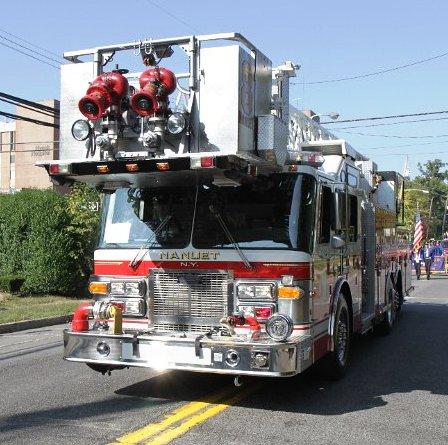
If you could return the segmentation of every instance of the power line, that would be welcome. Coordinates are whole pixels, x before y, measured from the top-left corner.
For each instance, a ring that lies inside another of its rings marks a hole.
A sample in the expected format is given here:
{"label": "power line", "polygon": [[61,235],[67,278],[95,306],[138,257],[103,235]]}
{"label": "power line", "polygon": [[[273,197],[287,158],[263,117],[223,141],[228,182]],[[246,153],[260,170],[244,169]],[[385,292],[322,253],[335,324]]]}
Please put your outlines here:
{"label": "power line", "polygon": [[350,126],[342,127],[338,127],[334,129],[335,131],[340,130],[348,129],[361,128],[375,127],[382,126],[387,126],[404,124],[409,123],[418,123],[422,122],[435,121],[448,120],[448,117],[445,117],[441,118],[419,119],[414,120],[410,120],[398,122],[392,122],[375,124],[365,125]]}
{"label": "power line", "polygon": [[148,3],[156,7],[175,20],[187,27],[194,32],[198,31],[188,23],[182,19],[178,17],[157,3],[151,0],[144,0]]}
{"label": "power line", "polygon": [[32,101],[25,99],[20,98],[3,92],[0,92],[0,98],[4,98],[21,104],[27,105],[33,108],[34,108],[54,114],[59,114],[59,109],[54,107],[49,106]]}
{"label": "power line", "polygon": [[407,156],[414,155],[429,155],[440,154],[444,154],[448,153],[448,151],[444,150],[446,151],[428,152],[416,152],[396,153],[385,153],[380,155],[383,156],[404,156],[409,155]]}
{"label": "power line", "polygon": [[[444,52],[435,56],[415,61],[410,62],[405,64],[369,73],[352,76],[344,77],[333,79],[324,80],[308,82],[304,82],[305,85],[333,83],[351,80],[361,79],[383,74],[403,69],[420,64],[426,63],[447,56],[448,52]],[[300,83],[293,83],[296,84],[302,84]]]}
{"label": "power line", "polygon": [[21,37],[10,32],[0,28],[0,32],[4,32],[3,33],[13,37],[26,43],[29,45],[53,55],[57,57],[61,57],[60,54],[57,54],[47,49],[40,46],[36,45],[33,43],[28,41]]}
{"label": "power line", "polygon": [[15,51],[33,59],[40,62],[55,68],[59,70],[61,68],[48,62],[38,58],[19,49],[7,44],[3,42],[0,42],[0,45],[7,47]]}
{"label": "power line", "polygon": [[446,114],[448,113],[448,109],[447,111],[427,112],[407,114],[395,115],[384,116],[376,117],[372,117],[352,119],[336,121],[330,121],[322,122],[321,125],[332,124],[346,123],[353,122],[368,121],[388,119],[393,119],[406,117],[425,116],[429,115]]}
{"label": "power line", "polygon": [[7,99],[0,98],[0,101],[14,105],[31,111],[45,115],[45,116],[54,117],[54,114],[51,114],[43,111],[37,110],[33,108],[27,106]]}
{"label": "power line", "polygon": [[370,147],[363,149],[366,150],[370,150],[389,149],[406,147],[410,147],[426,145],[436,145],[448,143],[448,140],[444,140],[446,141],[430,142],[414,144],[406,144],[387,146],[382,146]]}
{"label": "power line", "polygon": [[410,136],[392,135],[374,134],[358,132],[346,131],[342,131],[342,133],[352,134],[357,135],[365,136],[378,137],[390,138],[407,139],[424,139],[433,138],[448,137],[448,134],[435,135],[415,136]]}
{"label": "power line", "polygon": [[33,52],[37,54],[42,57],[46,58],[46,59],[54,62],[58,64],[62,62],[39,52],[29,47],[16,42],[8,38],[1,35],[0,34],[0,38],[9,42],[26,50],[30,52]]}
{"label": "power line", "polygon": [[0,115],[3,116],[10,118],[14,120],[21,120],[33,123],[39,125],[51,127],[59,129],[59,125],[35,119],[29,118],[14,114],[5,112],[4,111],[0,111]]}

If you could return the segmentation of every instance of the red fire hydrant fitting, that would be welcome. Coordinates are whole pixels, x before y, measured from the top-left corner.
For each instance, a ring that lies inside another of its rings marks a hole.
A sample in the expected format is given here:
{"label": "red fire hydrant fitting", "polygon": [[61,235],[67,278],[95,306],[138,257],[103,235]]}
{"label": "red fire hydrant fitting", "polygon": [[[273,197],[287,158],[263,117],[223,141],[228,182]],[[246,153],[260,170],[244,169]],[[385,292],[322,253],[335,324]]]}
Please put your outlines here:
{"label": "red fire hydrant fitting", "polygon": [[151,116],[156,114],[166,107],[167,98],[176,89],[176,78],[173,72],[165,68],[156,67],[146,70],[141,74],[139,79],[141,90],[133,95],[131,99],[131,105],[135,112],[142,116]]}
{"label": "red fire hydrant fitting", "polygon": [[123,97],[127,94],[128,88],[128,80],[121,74],[117,72],[110,72],[108,73],[104,73],[99,76],[92,82],[85,95],[79,102],[79,109],[84,116],[91,120],[96,120],[104,116],[108,108],[113,105],[120,107],[120,103]]}
{"label": "red fire hydrant fitting", "polygon": [[89,330],[89,316],[91,311],[91,307],[90,303],[82,303],[75,311],[72,319],[71,326],[72,331],[77,332],[83,332]]}

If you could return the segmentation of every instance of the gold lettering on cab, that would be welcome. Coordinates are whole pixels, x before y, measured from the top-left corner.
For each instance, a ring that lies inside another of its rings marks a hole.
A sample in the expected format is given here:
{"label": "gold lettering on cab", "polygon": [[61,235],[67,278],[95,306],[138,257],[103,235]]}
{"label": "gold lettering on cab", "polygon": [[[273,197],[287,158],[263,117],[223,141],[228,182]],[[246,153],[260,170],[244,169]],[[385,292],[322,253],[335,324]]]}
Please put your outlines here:
{"label": "gold lettering on cab", "polygon": [[160,260],[183,261],[196,261],[201,260],[206,261],[213,260],[217,260],[220,255],[220,252],[210,252],[192,251],[182,252],[170,251],[165,252],[160,252]]}

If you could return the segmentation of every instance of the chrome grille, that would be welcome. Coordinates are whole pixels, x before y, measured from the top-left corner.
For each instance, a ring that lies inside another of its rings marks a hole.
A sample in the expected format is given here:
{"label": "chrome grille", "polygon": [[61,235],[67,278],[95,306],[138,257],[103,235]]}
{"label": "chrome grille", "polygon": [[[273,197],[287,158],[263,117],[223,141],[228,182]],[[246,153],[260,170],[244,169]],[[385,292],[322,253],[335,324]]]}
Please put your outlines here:
{"label": "chrome grille", "polygon": [[183,324],[162,323],[158,323],[154,325],[155,331],[162,332],[191,332],[204,333],[210,330],[212,326],[208,325]]}
{"label": "chrome grille", "polygon": [[229,277],[228,272],[216,271],[153,270],[150,277],[150,291],[151,319],[156,330],[171,331],[181,331],[204,332],[210,329],[210,327],[219,325],[219,319],[228,314],[228,299]]}

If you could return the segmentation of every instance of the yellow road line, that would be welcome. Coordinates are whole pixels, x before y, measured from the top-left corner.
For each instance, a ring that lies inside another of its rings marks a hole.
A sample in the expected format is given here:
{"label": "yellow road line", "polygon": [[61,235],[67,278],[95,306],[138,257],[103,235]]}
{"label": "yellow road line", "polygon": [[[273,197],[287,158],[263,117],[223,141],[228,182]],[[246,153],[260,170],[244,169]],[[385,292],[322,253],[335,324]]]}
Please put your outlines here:
{"label": "yellow road line", "polygon": [[149,441],[144,445],[165,445],[186,433],[194,427],[204,422],[208,419],[217,415],[246,397],[256,389],[255,386],[239,392],[238,394],[219,404],[213,406],[201,413],[194,415],[178,426],[176,427],[160,433],[159,435]]}
{"label": "yellow road line", "polygon": [[109,445],[134,445],[145,440],[158,433],[160,433],[172,425],[206,408],[212,404],[221,400],[235,392],[235,388],[230,387],[204,398],[203,400],[189,403],[172,412],[163,421],[149,424],[142,428],[127,434],[115,440],[116,441]]}

